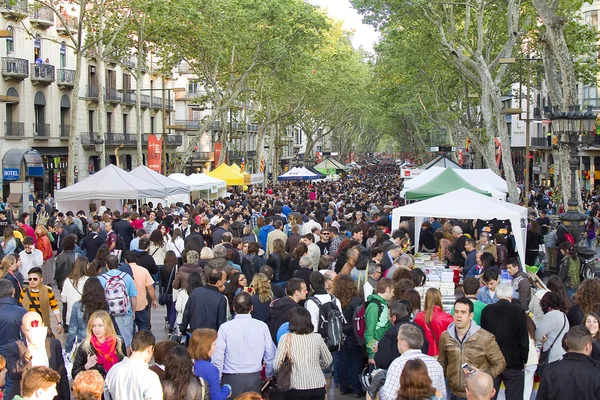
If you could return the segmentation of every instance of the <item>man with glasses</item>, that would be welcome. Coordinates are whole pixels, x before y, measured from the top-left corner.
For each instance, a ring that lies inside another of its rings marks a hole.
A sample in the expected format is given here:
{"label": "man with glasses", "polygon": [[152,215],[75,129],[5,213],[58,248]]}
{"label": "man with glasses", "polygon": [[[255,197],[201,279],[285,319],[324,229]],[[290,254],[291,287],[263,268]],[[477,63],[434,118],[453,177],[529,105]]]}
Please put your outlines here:
{"label": "man with glasses", "polygon": [[319,248],[321,252],[321,255],[328,255],[331,244],[330,239],[330,233],[328,229],[322,229],[320,233],[320,240],[316,243]]}
{"label": "man with glasses", "polygon": [[52,310],[57,322],[57,333],[62,334],[63,330],[61,313],[54,293],[52,288],[43,284],[42,271],[38,266],[30,270],[28,274],[29,284],[27,288],[22,289],[20,296],[20,302],[25,310],[38,313],[40,315],[45,326],[50,327],[50,310]]}
{"label": "man with glasses", "polygon": [[189,220],[189,216],[184,215],[181,220],[181,224],[180,224],[179,228],[181,231],[182,237],[185,241],[185,238],[189,235],[190,231]]}
{"label": "man with glasses", "polygon": [[20,268],[21,274],[25,277],[27,277],[29,272],[32,268],[38,267],[41,268],[44,262],[43,257],[43,253],[39,250],[34,247],[34,241],[32,237],[26,236],[23,241],[24,250],[19,253],[19,258],[22,264]]}

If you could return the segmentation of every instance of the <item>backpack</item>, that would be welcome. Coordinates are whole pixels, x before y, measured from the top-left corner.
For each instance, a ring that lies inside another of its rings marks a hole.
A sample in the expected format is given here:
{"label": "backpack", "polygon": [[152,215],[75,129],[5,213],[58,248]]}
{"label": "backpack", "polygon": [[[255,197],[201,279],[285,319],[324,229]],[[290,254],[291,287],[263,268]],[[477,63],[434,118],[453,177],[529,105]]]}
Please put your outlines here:
{"label": "backpack", "polygon": [[128,313],[129,305],[129,298],[124,280],[126,273],[122,271],[119,275],[111,276],[104,274],[102,275],[107,281],[105,288],[105,296],[109,309],[109,314],[112,316],[123,315]]}
{"label": "backpack", "polygon": [[21,240],[20,239],[15,237],[15,241],[16,245],[15,249],[14,254],[17,254],[24,250],[24,246]]}
{"label": "backpack", "polygon": [[335,296],[331,295],[331,301],[322,304],[316,296],[309,297],[309,299],[315,302],[319,309],[319,312],[317,332],[322,336],[329,350],[333,352],[339,350],[343,341],[343,324],[344,318],[335,301],[336,300]]}
{"label": "backpack", "polygon": [[373,300],[369,300],[364,303],[359,307],[355,311],[353,318],[353,328],[355,336],[359,345],[364,346],[365,344],[366,320],[365,314],[369,304],[374,303],[378,305],[379,311],[378,315],[380,316],[383,311],[383,305],[379,301]]}

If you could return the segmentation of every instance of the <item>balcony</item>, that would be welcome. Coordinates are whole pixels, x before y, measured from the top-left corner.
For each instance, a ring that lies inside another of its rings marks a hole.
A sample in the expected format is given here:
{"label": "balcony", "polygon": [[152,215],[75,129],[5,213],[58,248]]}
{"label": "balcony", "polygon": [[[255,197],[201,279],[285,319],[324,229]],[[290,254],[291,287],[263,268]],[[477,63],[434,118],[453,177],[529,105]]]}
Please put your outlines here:
{"label": "balcony", "polygon": [[107,87],[106,89],[105,87],[105,101],[111,103],[117,103],[121,102],[121,96],[117,89],[115,88],[111,88]]}
{"label": "balcony", "polygon": [[41,84],[44,85],[48,85],[55,81],[55,66],[48,64],[41,64],[31,63],[30,68],[30,76],[31,82],[35,85]]}
{"label": "balcony", "polygon": [[67,140],[69,139],[70,131],[70,125],[60,125],[59,129],[60,131],[60,139],[63,140]]}
{"label": "balcony", "polygon": [[34,140],[35,139],[43,139],[47,140],[50,136],[50,124],[41,124],[33,123]]}
{"label": "balcony", "polygon": [[133,57],[126,57],[122,59],[122,64],[128,68],[132,70],[134,70],[137,66],[137,62],[135,58]]}
{"label": "balcony", "polygon": [[60,68],[57,72],[57,83],[60,89],[71,89],[74,87],[75,75],[76,70],[64,69]]}
{"label": "balcony", "polygon": [[144,108],[149,108],[151,103],[151,97],[150,95],[142,94],[140,95],[140,99],[141,107]]}
{"label": "balcony", "polygon": [[591,135],[581,136],[580,140],[583,147],[600,147],[600,135],[596,134],[597,135]]}
{"label": "balcony", "polygon": [[96,100],[97,102],[98,98],[98,86],[94,85],[88,85],[86,89],[86,96],[85,94],[86,99]]}
{"label": "balcony", "polygon": [[228,151],[228,161],[231,162],[231,160],[235,160],[240,159],[243,157],[243,153],[239,151]]}
{"label": "balcony", "polygon": [[[122,101],[125,105],[135,105],[136,103],[136,93],[132,92],[123,92],[122,95],[123,96]],[[124,89],[127,90],[129,89]]]}
{"label": "balcony", "polygon": [[168,99],[166,101],[166,106],[165,106],[167,111],[173,111],[174,109],[173,101],[174,100]]}
{"label": "balcony", "polygon": [[[183,136],[179,134],[176,134],[172,135],[167,135],[166,146],[169,147],[177,147],[183,145]],[[143,134],[142,141],[143,146],[147,146],[148,142],[148,137],[151,133],[145,133],[147,134]]]}
{"label": "balcony", "polygon": [[192,161],[207,162],[215,161],[214,160],[214,152],[193,152],[191,157]]}
{"label": "balcony", "polygon": [[11,79],[18,80],[22,80],[29,77],[29,63],[27,59],[23,59],[11,57],[2,57],[2,75],[5,80],[9,80]]}
{"label": "balcony", "polygon": [[31,24],[43,29],[46,29],[54,25],[54,11],[50,7],[46,6],[38,7],[30,11],[29,19]]}
{"label": "balcony", "polygon": [[[104,143],[106,147],[117,147],[122,145],[125,147],[136,147],[136,134],[120,133],[109,133],[105,132],[104,137]],[[98,135],[96,132],[86,133],[81,133],[81,143],[83,147],[90,148],[94,148],[94,142]]]}
{"label": "balcony", "polygon": [[22,122],[11,122],[5,121],[5,138],[10,139],[22,139],[24,136],[24,123]]}
{"label": "balcony", "polygon": [[27,0],[1,0],[0,12],[7,18],[18,19],[22,19],[28,15],[28,4]]}
{"label": "balcony", "polygon": [[61,14],[62,19],[64,20],[64,25],[59,18],[56,25],[56,29],[59,34],[67,35],[67,28],[72,33],[77,33],[79,26],[79,22],[77,17],[73,17],[68,15]]}
{"label": "balcony", "polygon": [[158,110],[162,109],[162,97],[152,96],[152,98],[150,108],[153,109]]}
{"label": "balcony", "polygon": [[548,143],[547,139],[544,137],[531,137],[531,146],[533,147],[540,148],[544,148],[548,149],[551,147]]}

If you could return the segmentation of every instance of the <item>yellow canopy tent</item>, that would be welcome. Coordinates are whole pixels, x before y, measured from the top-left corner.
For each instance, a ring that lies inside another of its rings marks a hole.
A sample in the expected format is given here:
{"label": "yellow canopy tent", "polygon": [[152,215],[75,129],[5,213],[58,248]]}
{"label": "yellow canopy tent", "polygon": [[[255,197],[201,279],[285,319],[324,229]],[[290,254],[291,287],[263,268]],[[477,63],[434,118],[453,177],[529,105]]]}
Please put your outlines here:
{"label": "yellow canopy tent", "polygon": [[239,174],[241,173],[241,168],[235,163],[233,163],[233,164],[229,166],[232,170]]}
{"label": "yellow canopy tent", "polygon": [[221,164],[215,169],[207,173],[209,176],[226,181],[227,186],[231,186],[244,185],[244,179],[243,175],[237,172],[227,165],[225,164]]}

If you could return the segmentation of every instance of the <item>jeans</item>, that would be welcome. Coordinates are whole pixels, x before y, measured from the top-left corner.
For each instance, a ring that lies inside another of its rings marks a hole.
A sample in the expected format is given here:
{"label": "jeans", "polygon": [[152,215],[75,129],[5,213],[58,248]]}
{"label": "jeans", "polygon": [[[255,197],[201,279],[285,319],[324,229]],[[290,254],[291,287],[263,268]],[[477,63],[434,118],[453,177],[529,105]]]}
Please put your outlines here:
{"label": "jeans", "polygon": [[519,400],[523,399],[525,379],[525,374],[522,369],[506,368],[503,372],[494,379],[494,386],[496,390],[496,395],[492,398],[495,400],[498,396],[501,383],[503,380],[505,384],[505,400]]}
{"label": "jeans", "polygon": [[590,239],[586,239],[586,243],[588,248],[592,250],[595,250],[596,237]]}
{"label": "jeans", "polygon": [[149,318],[148,308],[146,308],[140,311],[136,311],[135,316],[135,326],[137,326],[137,330],[139,331],[144,330],[149,330],[149,323],[148,316]]}
{"label": "jeans", "polygon": [[175,302],[172,300],[168,300],[166,303],[166,308],[167,314],[166,319],[168,323],[169,327],[170,330],[174,329],[177,313],[175,309]]}
{"label": "jeans", "polygon": [[115,321],[119,329],[119,332],[125,343],[125,347],[127,348],[131,347],[131,343],[133,335],[134,327],[134,320],[133,315],[129,314],[119,315],[114,316]]}
{"label": "jeans", "polygon": [[347,392],[360,393],[362,390],[362,386],[359,379],[363,365],[363,358],[362,347],[355,343],[346,341],[341,347],[338,353],[339,374],[340,392]]}

